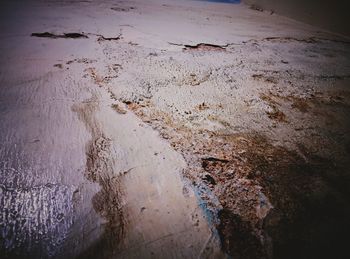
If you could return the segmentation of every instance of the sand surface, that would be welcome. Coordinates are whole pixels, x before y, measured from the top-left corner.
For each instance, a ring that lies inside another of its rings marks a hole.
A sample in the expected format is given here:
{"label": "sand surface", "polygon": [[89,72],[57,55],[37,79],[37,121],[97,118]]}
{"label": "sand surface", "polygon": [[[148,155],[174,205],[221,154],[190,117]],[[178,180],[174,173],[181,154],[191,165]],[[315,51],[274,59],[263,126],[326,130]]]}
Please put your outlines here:
{"label": "sand surface", "polygon": [[303,258],[298,251],[306,258],[341,254],[345,235],[349,229],[349,185],[350,43],[341,37],[284,17],[254,10],[242,4],[227,4],[196,1],[62,1],[2,1],[0,10],[0,252],[7,258],[166,258]]}

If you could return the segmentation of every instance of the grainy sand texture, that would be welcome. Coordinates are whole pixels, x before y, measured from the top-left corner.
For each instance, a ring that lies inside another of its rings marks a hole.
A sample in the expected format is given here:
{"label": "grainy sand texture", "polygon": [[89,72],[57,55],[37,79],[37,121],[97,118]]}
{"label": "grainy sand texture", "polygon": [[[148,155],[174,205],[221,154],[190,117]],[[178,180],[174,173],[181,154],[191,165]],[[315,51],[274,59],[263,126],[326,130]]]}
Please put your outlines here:
{"label": "grainy sand texture", "polygon": [[347,258],[350,209],[350,84],[350,39],[270,12],[256,10],[246,5],[201,1],[169,0],[92,1],[44,0],[13,1],[5,0],[0,2],[0,258],[231,258],[235,259],[260,258]]}

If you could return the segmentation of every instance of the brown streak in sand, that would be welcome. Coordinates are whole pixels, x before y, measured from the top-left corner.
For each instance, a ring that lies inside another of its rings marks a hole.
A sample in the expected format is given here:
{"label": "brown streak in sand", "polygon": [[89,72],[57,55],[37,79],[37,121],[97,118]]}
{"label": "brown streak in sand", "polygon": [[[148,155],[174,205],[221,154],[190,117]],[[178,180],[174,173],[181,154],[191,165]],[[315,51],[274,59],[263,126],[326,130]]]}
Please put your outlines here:
{"label": "brown streak in sand", "polygon": [[122,202],[123,190],[122,192],[121,174],[114,172],[113,158],[111,156],[110,152],[112,141],[104,135],[95,119],[93,114],[98,105],[97,98],[93,97],[89,101],[79,104],[73,106],[73,111],[77,112],[80,120],[83,121],[87,129],[92,134],[92,139],[87,146],[86,157],[87,155],[85,176],[88,180],[100,184],[101,190],[92,198],[92,203],[95,210],[107,221],[102,236],[90,247],[79,256],[79,258],[108,258],[115,253],[118,248],[121,241],[125,235],[126,227],[126,220]]}

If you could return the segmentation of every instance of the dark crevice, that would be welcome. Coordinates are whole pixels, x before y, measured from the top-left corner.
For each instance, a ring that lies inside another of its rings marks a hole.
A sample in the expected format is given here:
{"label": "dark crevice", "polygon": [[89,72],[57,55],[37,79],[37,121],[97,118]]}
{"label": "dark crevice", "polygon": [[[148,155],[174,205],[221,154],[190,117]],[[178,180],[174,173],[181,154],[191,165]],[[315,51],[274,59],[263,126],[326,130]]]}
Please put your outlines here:
{"label": "dark crevice", "polygon": [[169,42],[167,43],[171,45],[183,47],[183,50],[189,50],[208,51],[226,51],[226,48],[232,44],[219,45],[215,44],[205,43],[199,43],[194,45],[177,43]]}
{"label": "dark crevice", "polygon": [[49,38],[55,39],[59,38],[70,39],[87,38],[89,37],[81,33],[71,33],[55,34],[47,32],[43,32],[45,33],[32,33],[31,35],[32,37]]}
{"label": "dark crevice", "polygon": [[114,41],[114,40],[116,41],[120,39],[121,39],[122,35],[122,34],[117,35],[119,36],[113,37],[106,37],[102,35],[96,35],[99,36],[98,41]]}
{"label": "dark crevice", "polygon": [[182,46],[184,46],[184,50],[194,50],[211,51],[225,51],[228,44],[224,45],[220,45],[204,43],[200,43],[195,45],[190,45],[186,44]]}

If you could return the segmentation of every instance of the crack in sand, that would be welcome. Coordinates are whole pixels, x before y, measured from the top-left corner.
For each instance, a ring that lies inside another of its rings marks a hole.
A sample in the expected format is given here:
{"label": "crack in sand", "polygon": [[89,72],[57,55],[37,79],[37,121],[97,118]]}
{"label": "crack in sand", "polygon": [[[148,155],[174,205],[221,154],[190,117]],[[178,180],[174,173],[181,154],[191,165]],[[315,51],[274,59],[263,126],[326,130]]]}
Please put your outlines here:
{"label": "crack in sand", "polygon": [[216,44],[204,43],[200,43],[192,45],[190,44],[182,44],[170,42],[168,42],[168,44],[176,46],[180,46],[183,47],[183,50],[189,50],[208,51],[225,51],[226,49],[230,44],[220,45]]}
{"label": "crack in sand", "polygon": [[57,34],[48,32],[44,32],[42,33],[32,33],[31,36],[34,37],[44,38],[59,39],[75,39],[90,38],[86,35],[91,35],[96,36],[98,37],[97,41],[99,42],[104,41],[116,41],[121,39],[122,38],[122,34],[121,33],[114,37],[107,37],[103,35],[99,34],[89,33],[75,33],[77,32],[71,33],[67,33]]}
{"label": "crack in sand", "polygon": [[43,32],[45,33],[32,33],[31,35],[32,37],[49,38],[55,39],[59,38],[68,39],[88,38],[89,37],[84,34],[80,33],[71,33],[55,34],[47,32]]}

